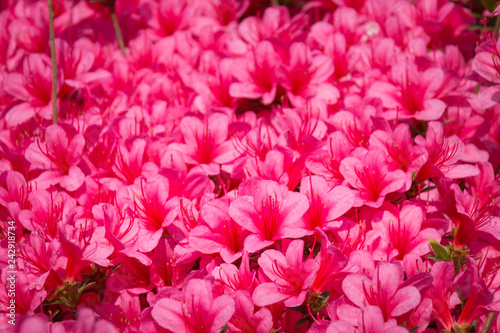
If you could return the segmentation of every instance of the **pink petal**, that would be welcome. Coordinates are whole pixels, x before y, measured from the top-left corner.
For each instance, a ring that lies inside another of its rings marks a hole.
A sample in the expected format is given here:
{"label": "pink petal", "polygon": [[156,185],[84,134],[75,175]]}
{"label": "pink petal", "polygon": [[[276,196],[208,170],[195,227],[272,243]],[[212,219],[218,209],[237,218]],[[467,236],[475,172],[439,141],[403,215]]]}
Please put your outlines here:
{"label": "pink petal", "polygon": [[255,305],[260,306],[266,306],[280,302],[290,297],[290,296],[286,294],[282,294],[279,287],[273,283],[263,283],[256,287],[253,293],[252,298]]}
{"label": "pink petal", "polygon": [[172,299],[164,298],[156,302],[152,310],[152,316],[155,321],[161,326],[173,332],[186,333],[186,327],[184,321],[184,317],[181,302]]}
{"label": "pink petal", "polygon": [[394,309],[392,310],[391,315],[395,317],[404,314],[418,306],[420,302],[421,298],[419,291],[413,286],[409,286],[401,289],[397,291],[393,298],[391,299],[391,303],[395,305]]}

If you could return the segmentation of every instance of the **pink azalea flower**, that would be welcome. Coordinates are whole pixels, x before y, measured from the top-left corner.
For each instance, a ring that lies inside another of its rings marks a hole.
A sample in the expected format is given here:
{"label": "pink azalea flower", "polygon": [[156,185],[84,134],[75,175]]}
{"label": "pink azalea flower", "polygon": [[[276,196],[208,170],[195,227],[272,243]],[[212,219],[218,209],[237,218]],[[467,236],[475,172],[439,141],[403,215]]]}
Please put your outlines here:
{"label": "pink azalea flower", "polygon": [[313,283],[310,288],[314,293],[321,293],[322,291],[331,289],[333,281],[339,280],[348,273],[342,271],[347,267],[348,263],[347,257],[334,246],[329,244],[327,235],[317,230],[322,238],[321,246],[321,250],[318,254],[315,259],[320,265]]}
{"label": "pink azalea flower", "polygon": [[150,269],[151,282],[160,290],[167,286],[173,286],[177,288],[181,286],[185,278],[193,268],[194,263],[183,261],[181,255],[174,251],[175,243],[172,239],[161,238],[158,244],[153,251]]}
{"label": "pink azalea flower", "polygon": [[239,196],[231,203],[228,212],[232,219],[237,223],[251,232],[252,234],[245,239],[244,246],[245,250],[252,253],[273,244],[278,240],[284,238],[299,238],[306,234],[305,226],[299,223],[301,217],[308,210],[308,204],[307,197],[302,194],[294,192],[290,192],[285,186],[279,185],[275,182],[263,180],[264,181],[249,181],[240,186]]}
{"label": "pink azalea flower", "polygon": [[[457,220],[458,228],[453,243],[456,248],[462,248],[478,237],[484,234],[488,234],[500,240],[500,217],[495,215],[495,211],[496,201],[492,192],[485,189],[484,193],[476,192],[476,195],[472,195],[466,190],[462,191],[457,184],[453,184],[451,188],[454,194],[456,203],[456,208],[458,213]],[[481,166],[482,175],[491,170],[485,170],[484,166]]]}
{"label": "pink azalea flower", "polygon": [[234,261],[240,257],[244,246],[245,237],[251,233],[238,224],[229,216],[228,211],[231,201],[230,197],[225,197],[220,199],[210,201],[201,208],[201,217],[203,222],[190,231],[189,236],[189,243],[192,248],[201,252],[209,254],[214,253],[220,253],[220,255],[225,262],[230,263]]}
{"label": "pink azalea flower", "polygon": [[[19,73],[10,73],[3,81],[2,89],[8,94],[15,98],[19,103],[12,107],[5,116],[7,123],[11,126],[15,126],[23,123],[37,115],[45,119],[52,119],[52,103],[51,99],[52,93],[51,87],[52,83],[51,60],[46,54],[29,54],[25,59],[23,65],[23,74]],[[62,76],[57,79],[60,83]]]}
{"label": "pink azalea flower", "polygon": [[227,294],[231,293],[235,291],[241,290],[251,292],[255,289],[256,279],[255,273],[250,269],[249,255],[247,251],[243,250],[240,267],[238,269],[235,265],[223,263],[220,267],[216,268],[212,271],[212,275],[219,281],[224,285],[224,289]]}
{"label": "pink azalea flower", "polygon": [[95,309],[96,314],[98,314],[101,321],[107,321],[109,326],[114,325],[119,332],[130,332],[139,331],[140,325],[141,308],[139,296],[127,291],[122,291],[113,303],[102,303],[97,305]]}
{"label": "pink azalea flower", "polygon": [[368,305],[375,305],[379,307],[383,315],[382,318],[385,320],[402,315],[413,309],[420,303],[421,297],[419,291],[414,286],[404,286],[403,281],[403,270],[400,265],[392,263],[381,263],[376,267],[372,278],[364,274],[359,273],[348,275],[344,280],[342,284],[342,288],[347,297],[358,307],[361,309]]}
{"label": "pink azalea flower", "polygon": [[53,285],[54,280],[61,280],[59,279],[50,279],[50,274],[60,274],[66,267],[67,259],[60,255],[61,247],[59,240],[55,239],[50,242],[46,242],[44,235],[37,233],[32,233],[27,241],[19,245],[19,262],[23,267],[25,272],[29,277],[30,283],[30,287],[39,290],[45,289],[49,290],[53,287],[59,287],[59,285]]}
{"label": "pink azalea flower", "polygon": [[354,202],[354,195],[351,190],[344,186],[338,186],[330,189],[323,177],[317,176],[310,176],[302,179],[300,186],[300,193],[305,194],[309,200],[309,208],[302,218],[310,234],[318,227],[323,230],[337,225],[341,222],[334,222],[351,208]]}
{"label": "pink azalea flower", "polygon": [[476,262],[471,258],[469,258],[468,266],[471,281],[470,282],[470,292],[464,307],[457,321],[457,325],[462,326],[470,326],[474,320],[493,311],[500,311],[500,305],[498,300],[494,301],[494,294],[489,290],[484,281],[479,274],[478,268]]}
{"label": "pink azalea flower", "polygon": [[23,210],[27,210],[31,208],[31,204],[28,198],[28,194],[32,191],[32,186],[28,184],[22,174],[16,171],[9,171],[11,170],[3,172],[0,176],[0,185],[0,204],[8,209],[10,215],[13,220],[17,220],[20,212]]}
{"label": "pink azalea flower", "polygon": [[94,206],[92,212],[96,221],[102,221],[105,228],[105,236],[106,238],[114,248],[114,254],[117,255],[120,253],[137,259],[146,264],[150,262],[150,259],[146,256],[138,251],[140,245],[139,241],[139,223],[135,219],[131,217],[124,211],[119,211],[108,205]]}
{"label": "pink azalea flower", "polygon": [[71,282],[77,279],[82,269],[93,263],[106,267],[110,264],[109,256],[113,253],[114,249],[112,245],[105,239],[105,228],[102,226],[95,226],[92,220],[80,215],[77,211],[73,211],[65,225],[59,227],[58,233],[62,252],[67,259],[66,270],[65,268],[66,280]]}
{"label": "pink azalea flower", "polygon": [[65,224],[67,221],[69,213],[73,210],[76,205],[76,201],[65,192],[49,192],[45,190],[34,190],[28,196],[32,208],[24,210],[19,214],[19,219],[25,228],[33,232],[42,232],[47,240],[51,240],[57,237],[58,233],[59,224]]}
{"label": "pink azalea flower", "polygon": [[31,167],[41,169],[45,171],[36,179],[38,188],[48,188],[49,186],[58,184],[69,191],[74,191],[80,187],[84,181],[85,175],[79,165],[82,155],[85,143],[83,135],[77,132],[73,127],[63,124],[61,125],[51,125],[46,129],[44,142],[40,142],[38,139],[29,146],[26,152],[26,158],[32,163]]}
{"label": "pink azalea flower", "polygon": [[95,313],[91,308],[83,307],[78,310],[77,316],[77,320],[70,321],[66,321],[58,323],[52,324],[51,332],[64,333],[74,332],[89,333],[107,332],[114,333],[119,332],[113,324],[106,320],[102,319],[97,319]]}
{"label": "pink azalea flower", "polygon": [[[117,154],[112,168],[118,179],[127,184],[133,184],[136,179],[141,176],[142,168],[144,161],[144,155],[147,142],[143,139],[137,138],[137,139],[118,145],[116,149]],[[119,185],[115,184],[112,189],[117,190]]]}
{"label": "pink azalea flower", "polygon": [[418,172],[427,160],[427,152],[423,147],[414,145],[411,135],[409,127],[407,124],[399,124],[393,131],[389,132],[378,130],[371,135],[369,141],[371,147],[383,150],[386,152],[389,162],[393,169],[399,169],[404,171],[406,175],[405,184],[405,190],[409,190],[412,183],[413,172]]}
{"label": "pink azalea flower", "polygon": [[212,291],[212,283],[206,280],[192,279],[183,288],[183,297],[181,301],[170,298],[164,298],[159,300],[154,306],[152,312],[152,316],[159,325],[174,332],[185,333],[201,333],[219,331],[231,318],[235,311],[235,301],[229,296],[224,295],[214,298]]}
{"label": "pink azalea flower", "polygon": [[279,75],[279,82],[287,91],[287,96],[295,107],[302,107],[306,106],[306,101],[311,98],[320,98],[329,104],[335,104],[340,96],[338,89],[326,81],[334,72],[333,62],[330,58],[322,54],[313,54],[306,44],[302,43],[295,43],[290,46],[290,60],[288,64],[282,66]]}
{"label": "pink azalea flower", "polygon": [[498,61],[500,53],[500,41],[492,38],[486,41],[478,46],[476,50],[476,54],[472,62],[472,68],[474,72],[475,72],[487,81],[494,84],[500,84],[500,79],[499,75],[500,71],[500,67]]}
{"label": "pink azalea flower", "polygon": [[383,115],[388,119],[406,119],[413,118],[417,120],[431,121],[439,119],[444,113],[446,106],[444,102],[437,98],[439,90],[444,80],[444,74],[442,70],[437,68],[431,68],[422,73],[419,72],[416,65],[410,62],[401,62],[392,67],[391,73],[393,84],[382,81],[376,81],[370,87],[367,95],[371,97],[377,97],[381,98],[385,107],[389,109]]}
{"label": "pink azalea flower", "polygon": [[359,154],[360,158],[356,157],[348,157],[341,161],[340,171],[350,185],[357,189],[355,192],[356,198],[354,206],[360,206],[364,204],[370,207],[377,208],[381,206],[387,194],[397,191],[402,189],[405,183],[406,176],[402,170],[389,171],[389,167],[386,163],[386,157],[384,152],[380,150],[375,150],[365,151],[359,150]]}
{"label": "pink azalea flower", "polygon": [[238,26],[238,33],[246,42],[253,46],[257,45],[260,41],[273,39],[273,37],[277,38],[284,43],[301,33],[300,28],[306,23],[307,19],[306,15],[300,14],[291,17],[288,8],[284,6],[273,6],[265,9],[261,19],[259,16],[251,16],[244,19]]}
{"label": "pink azalea flower", "polygon": [[[47,296],[47,291],[43,289],[34,288],[31,284],[30,276],[23,271],[20,271],[15,274],[15,288],[16,292],[15,299],[15,312],[17,316],[25,315],[33,315],[36,310]],[[4,315],[11,312],[7,307],[11,304],[10,300],[13,299],[9,296],[10,290],[10,280],[7,280],[8,277],[12,277],[12,273],[8,273],[7,269],[3,269],[0,275],[0,279],[1,283],[0,288],[0,312],[2,312],[2,320],[9,318]]]}
{"label": "pink azalea flower", "polygon": [[448,137],[444,136],[442,123],[436,122],[429,122],[425,139],[420,135],[415,138],[417,145],[424,147],[428,153],[428,160],[421,169],[417,175],[417,179],[422,181],[432,177],[445,177],[453,179],[462,178],[478,175],[479,171],[476,167],[466,164],[457,164],[465,151],[464,143],[455,135]]}
{"label": "pink azalea flower", "polygon": [[111,75],[108,71],[101,69],[92,72],[95,57],[94,54],[87,49],[85,40],[77,40],[72,47],[65,41],[61,39],[56,39],[57,58],[59,71],[62,71],[64,78],[64,84],[72,88],[81,89],[93,81],[107,79],[111,77]]}
{"label": "pink azalea flower", "polygon": [[236,291],[232,296],[235,301],[235,312],[229,323],[229,330],[237,332],[239,331],[244,332],[267,333],[271,331],[273,326],[273,322],[271,312],[265,307],[255,311],[255,307],[249,293],[244,291]]}
{"label": "pink azalea flower", "polygon": [[117,265],[121,264],[120,269],[113,273],[106,281],[106,291],[110,293],[119,293],[125,290],[137,295],[146,293],[155,287],[151,280],[151,267],[143,264],[137,259],[125,256],[122,255],[113,259],[113,264]]}
{"label": "pink azalea flower", "polygon": [[139,250],[146,252],[150,251],[157,245],[159,240],[163,233],[163,228],[171,224],[180,212],[179,198],[169,196],[169,182],[167,178],[161,175],[157,175],[150,178],[146,181],[141,180],[128,188],[124,187],[118,192],[117,197],[124,197],[123,202],[127,202],[130,211],[131,217],[137,220],[141,227],[139,231],[139,240],[140,245]]}
{"label": "pink azalea flower", "polygon": [[349,141],[346,135],[340,131],[336,131],[330,134],[326,140],[326,148],[319,149],[306,159],[306,167],[315,174],[323,176],[329,186],[341,185],[344,181],[344,177],[340,170],[342,160],[349,156],[354,147]]}
{"label": "pink azalea flower", "polygon": [[194,73],[193,87],[199,94],[194,102],[203,114],[208,114],[210,106],[225,107],[233,109],[237,107],[237,103],[238,99],[231,96],[229,92],[230,86],[234,81],[232,71],[233,67],[232,61],[228,59],[218,59],[215,55],[215,53],[205,53],[204,61],[207,73]]}
{"label": "pink azalea flower", "polygon": [[432,315],[442,326],[445,330],[449,330],[456,325],[455,324],[450,312],[456,305],[461,303],[460,298],[459,300],[457,289],[460,285],[465,274],[459,273],[456,277],[453,263],[449,262],[436,262],[432,267],[430,272],[434,279],[430,289],[427,291],[426,296],[432,300],[433,309],[432,310]]}
{"label": "pink azalea flower", "polygon": [[229,119],[226,115],[219,113],[215,113],[206,117],[203,121],[196,117],[192,116],[184,117],[180,125],[185,144],[171,144],[170,148],[176,149],[182,152],[184,159],[188,164],[201,165],[206,165],[207,174],[218,174],[218,164],[223,164],[230,163],[238,157],[231,141],[227,140]]}
{"label": "pink azalea flower", "polygon": [[232,97],[254,99],[262,98],[263,104],[271,104],[275,99],[277,87],[277,82],[275,70],[280,64],[280,55],[275,51],[271,42],[267,41],[262,41],[256,45],[255,49],[246,53],[243,58],[234,60],[232,69],[234,77],[240,81],[235,83],[231,84],[229,92]]}
{"label": "pink azalea flower", "polygon": [[397,323],[393,318],[385,322],[384,317],[382,310],[376,306],[367,306],[359,313],[358,325],[358,329],[360,333],[406,333],[409,331],[403,327],[397,325]]}
{"label": "pink azalea flower", "polygon": [[285,306],[292,307],[301,305],[305,300],[308,289],[314,280],[317,271],[319,267],[318,263],[312,259],[303,261],[304,242],[301,240],[293,240],[286,251],[286,256],[280,252],[275,250],[268,250],[263,253],[258,261],[264,273],[273,282],[265,282],[257,286],[253,292],[252,299],[257,306],[265,306],[284,301]]}
{"label": "pink azalea flower", "polygon": [[391,254],[392,250],[397,250],[396,259],[401,260],[408,254],[414,254],[418,256],[422,256],[428,254],[430,250],[427,239],[432,238],[440,243],[441,237],[437,230],[432,228],[428,228],[422,229],[422,224],[424,220],[424,213],[421,207],[417,205],[405,202],[399,212],[399,217],[389,210],[385,210],[377,213],[372,220],[372,227],[382,235],[383,245],[381,246],[386,248],[387,256],[392,258]]}

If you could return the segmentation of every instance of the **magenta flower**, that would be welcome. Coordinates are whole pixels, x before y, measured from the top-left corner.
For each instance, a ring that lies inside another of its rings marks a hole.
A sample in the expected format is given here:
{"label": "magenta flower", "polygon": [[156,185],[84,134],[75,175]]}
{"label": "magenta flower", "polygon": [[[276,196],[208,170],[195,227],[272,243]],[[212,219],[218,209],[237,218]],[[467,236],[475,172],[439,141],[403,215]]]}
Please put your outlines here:
{"label": "magenta flower", "polygon": [[456,277],[453,263],[449,262],[436,262],[432,267],[430,273],[434,279],[432,284],[426,294],[432,301],[432,315],[442,326],[445,330],[449,330],[456,325],[451,315],[451,311],[456,305],[461,303],[457,290],[463,280],[464,276],[463,272],[459,273]]}
{"label": "magenta flower", "polygon": [[127,188],[123,187],[116,195],[128,204],[129,210],[131,217],[137,220],[141,227],[139,231],[138,241],[140,245],[139,250],[146,252],[150,251],[157,245],[159,240],[163,233],[163,228],[171,224],[180,212],[180,206],[178,197],[169,197],[169,182],[167,178],[161,175],[156,175],[145,181],[141,179],[135,184]]}
{"label": "magenta flower", "polygon": [[115,183],[119,180],[117,185],[112,188],[116,189],[123,183],[132,185],[136,179],[141,176],[142,171],[142,167],[144,163],[144,155],[147,142],[143,139],[137,137],[135,140],[126,142],[117,145],[116,150],[116,157],[114,160],[114,164],[111,168],[116,175],[116,177],[112,178],[111,182]]}
{"label": "magenta flower", "polygon": [[348,275],[344,280],[342,284],[342,288],[347,297],[357,306],[361,309],[368,305],[375,305],[379,307],[382,312],[384,320],[399,316],[406,313],[414,308],[420,303],[421,299],[419,291],[413,286],[403,286],[403,270],[400,265],[393,263],[386,263],[382,262],[376,267],[372,278],[364,274],[359,273]]}
{"label": "magenta flower", "polygon": [[284,6],[273,6],[265,9],[262,18],[257,16],[246,17],[238,26],[238,33],[247,43],[253,46],[264,40],[270,40],[277,38],[285,43],[290,39],[301,33],[300,28],[306,23],[307,17],[303,14],[299,14],[291,17],[288,8]]}
{"label": "magenta flower", "polygon": [[0,176],[0,200],[0,205],[4,206],[8,211],[12,219],[17,220],[21,211],[30,209],[31,205],[27,195],[33,190],[32,185],[28,184],[22,174],[16,171],[9,171],[11,170],[3,172]]}
{"label": "magenta flower", "polygon": [[245,183],[240,187],[239,196],[231,204],[228,211],[232,219],[237,223],[251,232],[252,234],[245,239],[244,246],[245,250],[252,253],[273,244],[278,240],[284,238],[299,238],[306,234],[305,225],[299,222],[301,218],[308,208],[308,203],[307,198],[304,194],[289,191],[285,186],[279,185],[275,182],[271,181],[256,181],[252,180]]}
{"label": "magenta flower", "polygon": [[32,232],[40,232],[45,235],[46,240],[51,240],[57,237],[58,233],[59,224],[66,224],[71,211],[76,207],[76,201],[65,192],[49,192],[45,190],[35,190],[28,194],[28,198],[31,204],[31,209],[27,209],[20,212],[19,219],[23,226],[28,230]]}
{"label": "magenta flower", "polygon": [[308,289],[314,280],[317,271],[319,267],[318,263],[312,259],[303,261],[304,242],[301,240],[293,240],[286,251],[286,256],[280,252],[275,250],[268,250],[263,253],[258,262],[264,273],[273,282],[265,282],[257,286],[253,292],[252,299],[257,306],[265,306],[284,301],[285,306],[290,307],[298,306],[302,304],[306,297]]}
{"label": "magenta flower", "polygon": [[244,247],[244,241],[246,237],[250,232],[239,225],[229,216],[228,211],[231,202],[230,198],[227,197],[211,201],[203,206],[200,213],[202,222],[189,232],[189,245],[194,249],[206,254],[219,253],[226,263],[230,263],[239,258]]}
{"label": "magenta flower", "polygon": [[192,279],[183,287],[183,296],[181,301],[171,298],[164,298],[159,300],[154,306],[152,312],[152,316],[159,325],[173,332],[186,333],[210,333],[216,331],[220,331],[225,324],[230,320],[235,311],[235,301],[229,296],[224,295],[214,298],[212,290],[212,283],[206,280]]}
{"label": "magenta flower", "polygon": [[250,269],[249,255],[247,251],[243,250],[240,267],[238,269],[235,265],[224,263],[214,269],[212,273],[216,280],[220,281],[224,287],[226,293],[231,293],[240,290],[251,292],[254,290],[256,283],[256,273]]}
{"label": "magenta flower", "polygon": [[428,228],[422,229],[422,224],[424,220],[424,213],[421,207],[410,203],[405,202],[399,212],[399,216],[393,214],[398,211],[391,212],[387,210],[379,212],[372,218],[372,227],[382,235],[382,248],[386,248],[387,257],[393,258],[391,254],[392,250],[398,250],[394,254],[398,260],[402,260],[408,254],[413,254],[420,257],[430,252],[428,239],[431,238],[439,242],[441,237],[437,230],[432,228]]}
{"label": "magenta flower", "polygon": [[371,147],[385,151],[388,157],[388,162],[392,169],[399,169],[404,171],[406,175],[405,182],[405,190],[409,190],[412,183],[413,172],[418,172],[428,159],[427,152],[422,146],[414,145],[411,135],[409,126],[406,124],[400,124],[392,131],[388,131],[378,130],[374,131],[369,140],[371,149]]}
{"label": "magenta flower", "polygon": [[403,327],[397,325],[396,320],[392,319],[385,321],[384,316],[382,311],[379,307],[375,306],[367,306],[360,311],[358,322],[358,329],[359,333],[408,333],[408,330]]}
{"label": "magenta flower", "polygon": [[355,191],[356,198],[354,206],[360,206],[364,204],[371,207],[377,208],[381,206],[387,194],[397,191],[402,189],[405,183],[406,176],[402,170],[389,171],[384,152],[380,150],[359,150],[359,157],[348,157],[341,161],[340,171],[348,183],[359,191]]}
{"label": "magenta flower", "polygon": [[331,84],[327,83],[327,79],[334,73],[333,61],[328,57],[322,54],[313,54],[306,44],[302,43],[295,43],[290,46],[290,60],[288,64],[282,66],[279,76],[279,82],[287,91],[287,96],[294,107],[306,107],[306,101],[312,98],[320,98],[329,104],[335,104],[340,96],[339,90]]}
{"label": "magenta flower", "polygon": [[432,177],[444,177],[454,179],[475,176],[479,173],[478,169],[471,165],[457,163],[465,152],[464,142],[455,135],[448,137],[444,136],[442,123],[436,122],[429,122],[426,137],[418,136],[415,139],[416,144],[423,147],[428,151],[428,161],[422,167],[417,175],[417,179],[422,181]]}
{"label": "magenta flower", "polygon": [[256,45],[255,49],[247,53],[243,58],[234,60],[233,67],[233,75],[241,82],[236,82],[231,84],[229,92],[232,97],[254,99],[262,98],[263,104],[271,104],[275,99],[277,87],[277,82],[275,70],[281,62],[279,54],[275,51],[271,42],[267,41],[262,41]]}
{"label": "magenta flower", "polygon": [[336,131],[330,134],[326,140],[326,147],[316,151],[306,159],[306,167],[315,174],[323,176],[329,186],[342,185],[345,179],[340,170],[342,160],[349,156],[354,147],[348,139],[346,135],[340,131]]}
{"label": "magenta flower", "polygon": [[[27,56],[24,61],[23,66],[23,73],[9,73],[3,81],[2,89],[6,92],[20,102],[11,108],[5,116],[5,119],[10,126],[16,126],[25,122],[37,115],[45,119],[51,119],[52,115],[52,103],[51,99],[52,95],[52,83],[51,60],[47,55],[35,53]],[[57,82],[61,82],[62,76],[60,76]]]}
{"label": "magenta flower", "polygon": [[470,326],[474,320],[493,311],[497,312],[500,311],[500,303],[497,298],[495,301],[494,294],[489,290],[484,281],[479,274],[478,268],[476,263],[473,259],[469,258],[468,266],[470,277],[470,292],[464,307],[458,319],[457,324],[460,326]]}
{"label": "magenta flower", "polygon": [[69,191],[75,191],[83,184],[85,176],[79,164],[81,160],[82,155],[85,144],[85,140],[82,134],[78,133],[73,127],[64,124],[60,125],[50,125],[45,132],[45,140],[42,142],[38,139],[30,145],[26,151],[26,157],[32,164],[31,168],[37,168],[45,171],[37,179],[37,184],[39,188],[47,188],[52,185],[60,184],[61,186]]}
{"label": "magenta flower", "polygon": [[332,283],[348,274],[347,272],[343,272],[344,268],[346,268],[349,262],[346,256],[334,246],[329,244],[327,235],[318,230],[317,231],[322,239],[321,246],[321,250],[318,254],[315,259],[320,264],[314,281],[310,288],[314,293],[320,293],[325,290],[329,290],[332,286]]}
{"label": "magenta flower", "polygon": [[333,226],[337,226],[340,222],[335,223],[335,220],[344,214],[353,206],[354,200],[354,195],[351,190],[344,186],[339,186],[332,188],[329,187],[323,177],[317,176],[310,176],[302,179],[300,186],[300,193],[305,194],[309,200],[309,208],[302,218],[310,234],[318,227],[323,230]]}
{"label": "magenta flower", "polygon": [[255,307],[249,293],[244,291],[237,291],[232,296],[235,301],[235,312],[229,323],[229,331],[244,332],[267,333],[271,331],[273,326],[273,320],[270,310],[264,307],[255,312]]}
{"label": "magenta flower", "polygon": [[170,145],[170,148],[177,149],[182,153],[186,163],[196,165],[207,165],[207,171],[210,175],[219,173],[217,164],[225,164],[231,162],[238,157],[237,153],[233,146],[233,144],[228,138],[228,126],[229,120],[227,116],[221,113],[215,113],[206,117],[203,121],[196,117],[192,116],[184,117],[181,122],[180,127],[184,140],[184,144],[175,143]]}
{"label": "magenta flower", "polygon": [[443,114],[447,104],[437,98],[445,78],[444,72],[438,68],[431,68],[421,73],[413,62],[405,61],[392,66],[391,75],[393,83],[382,81],[376,81],[370,87],[367,93],[368,97],[377,97],[381,98],[385,107],[389,109],[383,115],[388,119],[412,119],[427,121],[438,120]]}

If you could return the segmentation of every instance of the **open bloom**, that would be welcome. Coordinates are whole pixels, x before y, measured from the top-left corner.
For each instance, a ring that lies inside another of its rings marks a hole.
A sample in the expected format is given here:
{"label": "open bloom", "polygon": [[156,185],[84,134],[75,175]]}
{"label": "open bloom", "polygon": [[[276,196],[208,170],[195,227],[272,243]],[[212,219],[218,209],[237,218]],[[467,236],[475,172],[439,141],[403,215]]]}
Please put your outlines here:
{"label": "open bloom", "polygon": [[347,276],[342,283],[342,288],[347,297],[358,307],[363,308],[368,305],[377,305],[382,311],[384,321],[406,313],[417,306],[420,302],[421,298],[419,291],[413,286],[403,286],[403,270],[400,265],[393,263],[387,263],[383,262],[376,267],[372,278],[364,274],[357,273]]}
{"label": "open bloom", "polygon": [[161,298],[154,306],[152,312],[152,316],[159,325],[173,332],[186,333],[210,333],[216,331],[220,331],[225,324],[229,321],[235,311],[235,301],[229,296],[224,295],[214,298],[212,290],[212,283],[206,280],[196,279],[192,279],[184,286],[182,300],[178,300],[171,298]]}
{"label": "open bloom", "polygon": [[[15,126],[23,123],[35,116],[36,114],[45,119],[51,119],[52,115],[52,83],[51,60],[47,55],[35,53],[36,54],[29,54],[25,59],[23,65],[23,74],[19,73],[9,73],[3,82],[2,87],[4,91],[15,98],[19,103],[12,107],[5,116],[7,123],[11,126]],[[61,77],[59,77],[57,82],[61,82]]]}
{"label": "open bloom", "polygon": [[304,301],[306,297],[308,288],[312,283],[319,266],[317,262],[312,259],[303,261],[304,242],[301,240],[294,240],[289,246],[286,252],[286,256],[280,252],[275,250],[266,250],[258,260],[260,266],[266,275],[272,282],[265,282],[256,287],[252,296],[255,304],[259,306],[264,306],[284,301],[285,306],[292,307],[301,305]]}
{"label": "open bloom", "polygon": [[289,191],[287,187],[280,185],[273,181],[264,180],[260,181],[251,180],[240,187],[240,196],[233,201],[229,208],[229,215],[239,224],[251,232],[252,234],[245,238],[244,247],[248,252],[252,253],[272,244],[276,241],[283,238],[298,238],[304,236],[307,232],[304,227],[299,221],[302,216],[308,209],[308,203],[307,198],[304,194]]}
{"label": "open bloom", "polygon": [[74,191],[80,187],[84,182],[85,176],[79,165],[82,155],[85,143],[83,135],[79,133],[72,127],[65,124],[48,126],[45,132],[45,141],[37,140],[30,145],[26,152],[26,157],[32,164],[32,168],[37,168],[45,170],[37,179],[38,188],[46,188],[52,185],[59,184],[69,191]]}
{"label": "open bloom", "polygon": [[364,204],[371,207],[377,208],[381,206],[387,194],[400,190],[405,185],[405,173],[401,170],[389,171],[384,152],[380,150],[360,151],[363,158],[353,157],[348,157],[341,161],[340,171],[345,178],[355,189],[356,198],[354,206],[360,206]]}

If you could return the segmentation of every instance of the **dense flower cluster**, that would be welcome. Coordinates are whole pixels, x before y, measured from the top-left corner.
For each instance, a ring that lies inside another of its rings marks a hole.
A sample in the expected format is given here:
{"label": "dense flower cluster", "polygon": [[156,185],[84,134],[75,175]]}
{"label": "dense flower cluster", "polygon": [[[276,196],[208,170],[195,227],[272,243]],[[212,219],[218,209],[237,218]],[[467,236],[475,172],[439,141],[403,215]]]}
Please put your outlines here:
{"label": "dense flower cluster", "polygon": [[[52,71],[47,1],[0,1],[0,264],[0,328],[10,332],[187,332],[284,332],[339,333],[468,332],[471,327],[500,333],[500,241],[500,41],[484,30],[468,28],[483,24],[472,13],[468,1],[426,0],[345,0],[281,1],[284,7],[256,0],[120,0],[116,1],[54,0],[58,123],[52,123]],[[8,323],[8,221],[16,222],[16,327]],[[121,51],[113,24],[115,12],[126,47]]]}

